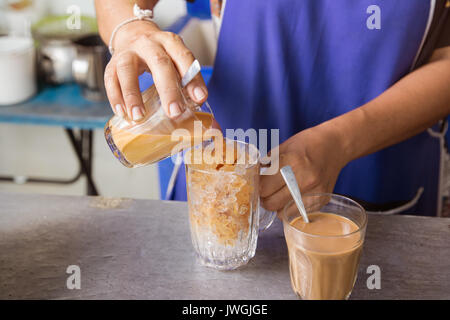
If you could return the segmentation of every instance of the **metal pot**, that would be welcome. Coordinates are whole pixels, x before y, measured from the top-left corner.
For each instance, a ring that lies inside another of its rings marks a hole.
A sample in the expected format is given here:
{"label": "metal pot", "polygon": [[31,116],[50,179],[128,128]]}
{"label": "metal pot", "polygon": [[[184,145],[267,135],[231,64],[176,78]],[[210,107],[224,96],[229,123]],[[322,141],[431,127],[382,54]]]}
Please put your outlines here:
{"label": "metal pot", "polygon": [[109,60],[110,56],[107,48],[98,35],[91,35],[74,41],[77,55],[72,64],[72,73],[77,83],[81,85],[83,96],[89,100],[100,101],[107,100],[106,90],[104,84],[104,71]]}
{"label": "metal pot", "polygon": [[76,56],[77,51],[74,41],[86,36],[98,33],[95,19],[91,17],[81,16],[81,29],[72,29],[67,27],[67,20],[71,17],[67,15],[56,16],[48,16],[42,19],[32,26],[32,33],[37,45],[38,67],[38,71],[41,79],[48,83],[59,84],[73,82],[74,78],[72,72],[72,63]]}
{"label": "metal pot", "polygon": [[71,39],[62,37],[44,37],[39,39],[38,54],[38,65],[39,75],[43,78],[46,83],[59,84],[71,82],[75,79],[72,74],[72,63],[76,56],[76,48]]}

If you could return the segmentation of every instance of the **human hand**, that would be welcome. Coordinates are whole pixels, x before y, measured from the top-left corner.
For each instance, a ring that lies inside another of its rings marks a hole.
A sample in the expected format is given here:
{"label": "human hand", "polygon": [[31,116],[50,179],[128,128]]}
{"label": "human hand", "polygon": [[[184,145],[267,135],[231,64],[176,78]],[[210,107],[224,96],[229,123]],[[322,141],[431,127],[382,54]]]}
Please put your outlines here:
{"label": "human hand", "polygon": [[[325,123],[319,126],[304,130],[293,136],[279,146],[279,168],[290,165],[297,179],[300,189],[302,193],[324,192],[329,193],[333,191],[336,181],[341,170],[349,161],[342,150],[338,135],[334,134]],[[283,178],[279,171],[274,175],[261,175],[260,186],[261,205],[266,209],[272,211],[278,211],[283,209],[284,207],[292,198]]]}
{"label": "human hand", "polygon": [[[151,73],[164,110],[168,116],[174,118],[180,114],[184,104],[181,89],[180,80],[195,59],[192,53],[184,44],[182,39],[174,33],[161,31],[155,23],[147,21],[135,21],[120,28],[115,37],[113,45],[115,51],[105,70],[105,87],[113,112],[120,116],[137,121],[143,118],[145,111],[139,87],[138,76],[146,70]],[[186,87],[187,92],[192,100],[200,104],[206,100],[208,92],[202,76],[198,74]]]}

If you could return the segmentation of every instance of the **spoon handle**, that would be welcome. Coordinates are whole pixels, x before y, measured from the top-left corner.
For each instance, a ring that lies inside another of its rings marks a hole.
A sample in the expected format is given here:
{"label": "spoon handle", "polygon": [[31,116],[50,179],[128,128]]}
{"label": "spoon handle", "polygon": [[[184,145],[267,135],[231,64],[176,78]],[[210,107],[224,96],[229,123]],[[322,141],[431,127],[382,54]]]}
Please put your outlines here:
{"label": "spoon handle", "polygon": [[300,213],[303,219],[306,223],[310,223],[302,200],[301,194],[295,175],[292,170],[291,166],[287,165],[280,169],[280,171],[292,196]]}

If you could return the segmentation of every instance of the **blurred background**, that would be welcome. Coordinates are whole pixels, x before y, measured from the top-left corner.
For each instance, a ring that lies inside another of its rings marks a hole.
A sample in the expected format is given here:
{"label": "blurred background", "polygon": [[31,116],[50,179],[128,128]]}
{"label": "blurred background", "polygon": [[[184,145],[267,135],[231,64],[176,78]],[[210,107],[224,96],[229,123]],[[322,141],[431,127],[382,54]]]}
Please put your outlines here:
{"label": "blurred background", "polygon": [[[60,37],[70,36],[72,40],[81,35],[67,35],[65,25],[71,15],[81,13],[81,32],[91,34],[96,32],[94,0],[19,0],[0,0],[0,38],[15,36],[32,38],[35,44],[38,58],[36,65],[38,72],[35,92],[30,92],[30,97],[19,97],[26,89],[31,76],[26,74],[17,86],[0,93],[4,97],[11,95],[11,103],[0,100],[0,191],[30,193],[46,193],[72,195],[82,195],[88,193],[109,196],[158,199],[161,194],[161,179],[166,181],[168,177],[160,177],[157,165],[133,169],[126,168],[114,158],[105,141],[103,130],[103,125],[112,114],[108,102],[86,94],[86,88],[80,88],[71,75],[65,75],[58,68],[68,57],[67,51],[62,51]],[[154,11],[155,19],[161,28],[180,33],[203,65],[212,65],[215,51],[215,35],[213,25],[209,19],[209,1],[197,1],[196,6],[188,8],[185,0],[160,0]],[[96,192],[89,191],[86,174],[82,174],[76,179],[80,170],[80,161],[77,157],[77,144],[71,142],[70,133],[77,142],[81,156],[86,158],[86,147],[88,154],[88,170],[95,184]],[[0,66],[2,58],[6,66],[14,67],[7,60],[10,44],[0,44]],[[0,80],[12,85],[8,79],[8,70],[0,70],[3,76]],[[16,87],[19,94],[17,102],[13,94]],[[49,41],[48,34],[59,33]],[[52,183],[52,180],[63,180],[65,183]],[[43,51],[47,49],[47,54],[44,58]],[[68,180],[77,180],[70,184]],[[85,129],[83,134],[79,128]]]}

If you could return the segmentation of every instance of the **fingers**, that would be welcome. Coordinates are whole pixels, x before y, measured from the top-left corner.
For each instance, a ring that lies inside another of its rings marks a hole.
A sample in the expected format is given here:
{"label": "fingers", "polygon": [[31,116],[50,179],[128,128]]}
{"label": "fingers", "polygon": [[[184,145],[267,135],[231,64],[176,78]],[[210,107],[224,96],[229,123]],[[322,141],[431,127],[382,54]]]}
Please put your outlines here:
{"label": "fingers", "polygon": [[187,92],[189,93],[190,98],[196,102],[196,103],[201,104],[205,102],[207,98],[208,94],[207,88],[205,84],[202,76],[200,72],[194,78],[186,87]]}
{"label": "fingers", "polygon": [[273,194],[279,190],[282,189],[285,183],[279,171],[274,175],[262,175],[260,178],[260,196],[263,198],[267,197]]}
{"label": "fingers", "polygon": [[[182,113],[186,102],[181,90],[180,75],[184,75],[195,59],[193,55],[178,35],[167,32],[154,32],[151,36],[147,35],[140,36],[128,50],[116,53],[111,60],[105,71],[105,85],[109,101],[114,112],[118,115],[136,121],[143,119],[145,115],[145,109],[139,87],[138,75],[144,70],[148,69],[152,74],[154,82],[160,98],[162,107],[168,116],[174,118]],[[200,73],[187,85],[186,90],[192,100],[200,104],[207,99],[208,91]]]}
{"label": "fingers", "polygon": [[289,201],[291,197],[288,189],[285,184],[284,180],[279,172],[275,175],[265,175],[260,177],[261,180],[260,185],[260,191],[261,203],[262,207],[268,210],[273,211],[277,211],[282,209],[284,204]]}
{"label": "fingers", "polygon": [[[277,211],[283,209],[286,203],[292,199],[291,195],[279,170],[276,175],[264,175],[260,177],[260,194],[262,205],[265,209],[272,211]],[[292,153],[287,153],[283,154],[280,154],[280,168],[287,165],[291,166],[296,176],[297,182],[302,193],[309,192],[318,188],[319,186],[319,181],[317,175],[312,172],[311,168],[307,166],[306,162],[301,160],[298,156]]]}
{"label": "fingers", "polygon": [[137,121],[143,119],[145,111],[140,91],[138,78],[139,74],[138,67],[139,57],[135,54],[129,51],[120,53],[117,57],[116,71],[122,94],[122,96],[126,109],[126,114],[128,118]]}
{"label": "fingers", "polygon": [[[172,60],[179,74],[184,75],[194,61],[195,58],[191,51],[186,47],[182,39],[179,35],[169,32],[162,32],[157,36],[158,41],[162,44],[165,50]],[[208,90],[201,74],[200,73],[185,87],[191,99],[200,104],[207,100]]]}
{"label": "fingers", "polygon": [[[279,170],[276,174],[272,175],[262,175],[260,178],[260,196],[263,198],[267,197],[273,194],[285,186],[285,182]],[[286,165],[290,163],[289,157],[290,158],[289,154],[279,154],[279,169]]]}
{"label": "fingers", "polygon": [[[289,199],[290,195],[280,171],[279,170],[276,174],[272,175],[264,175],[260,176],[260,191],[261,203],[262,207],[268,210],[272,211],[276,211],[281,210],[283,206]],[[280,168],[285,165],[286,162],[284,154],[281,154],[279,160],[278,159]]]}
{"label": "fingers", "polygon": [[266,198],[261,198],[261,206],[267,210],[274,211],[279,211],[283,209],[286,203],[288,203],[292,198],[291,194],[286,186],[284,186],[273,194]]}
{"label": "fingers", "polygon": [[162,106],[164,110],[169,117],[176,117],[182,113],[185,102],[181,92],[180,77],[177,70],[172,62],[172,60],[164,49],[156,44],[151,42],[148,42],[140,48],[138,52],[148,66],[152,74],[155,85],[160,97]]}
{"label": "fingers", "polygon": [[122,96],[119,81],[117,77],[115,65],[113,62],[110,62],[105,69],[104,80],[106,92],[111,105],[111,107],[114,113],[121,117],[125,117],[125,105]]}

